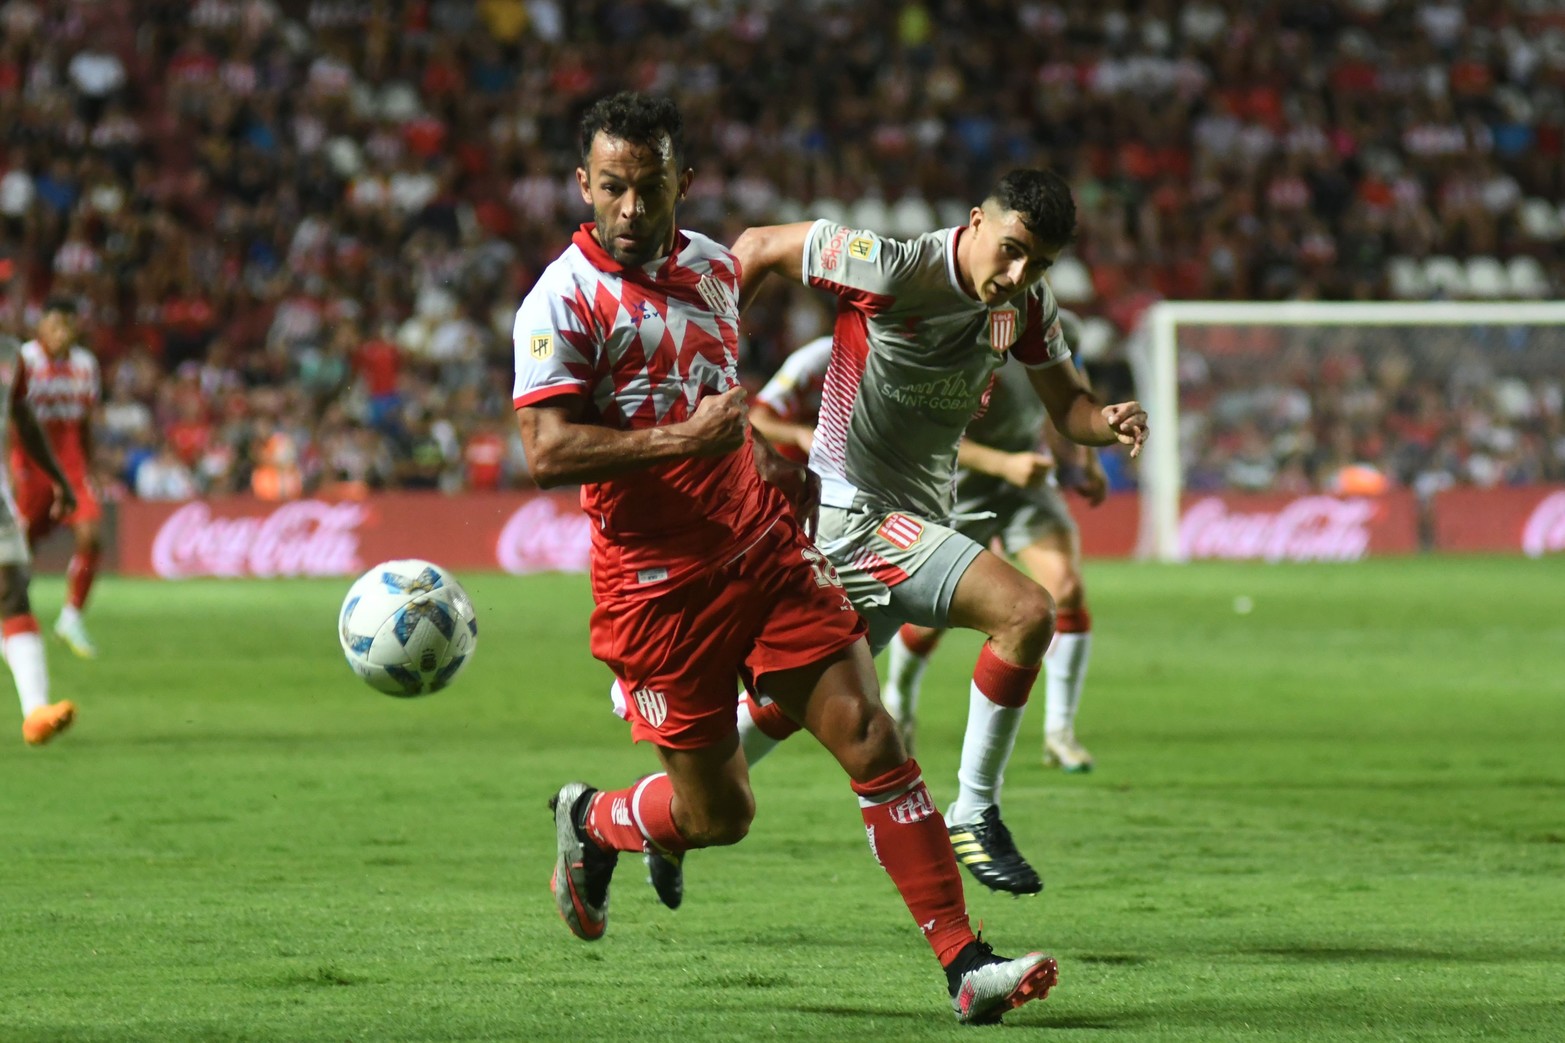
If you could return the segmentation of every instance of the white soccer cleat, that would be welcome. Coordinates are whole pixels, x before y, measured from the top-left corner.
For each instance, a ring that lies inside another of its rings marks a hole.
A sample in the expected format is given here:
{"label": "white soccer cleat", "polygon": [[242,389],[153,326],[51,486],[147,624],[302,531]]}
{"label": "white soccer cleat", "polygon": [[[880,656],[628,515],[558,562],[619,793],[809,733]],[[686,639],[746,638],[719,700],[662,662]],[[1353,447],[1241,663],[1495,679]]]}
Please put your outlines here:
{"label": "white soccer cleat", "polygon": [[946,969],[953,1010],[959,1022],[966,1024],[997,1024],[1005,1012],[1031,1001],[1044,999],[1058,982],[1058,968],[1054,957],[1040,952],[1033,952],[1013,960],[995,955],[989,945],[980,939],[968,947],[955,964]]}
{"label": "white soccer cleat", "polygon": [[1057,766],[1067,773],[1086,773],[1092,770],[1094,763],[1092,755],[1075,737],[1073,729],[1068,728],[1047,732],[1044,741],[1043,763],[1047,766]]}
{"label": "white soccer cleat", "polygon": [[97,650],[86,630],[83,619],[78,615],[68,617],[62,614],[57,620],[54,626],[54,633],[80,658],[91,659],[97,657]]}

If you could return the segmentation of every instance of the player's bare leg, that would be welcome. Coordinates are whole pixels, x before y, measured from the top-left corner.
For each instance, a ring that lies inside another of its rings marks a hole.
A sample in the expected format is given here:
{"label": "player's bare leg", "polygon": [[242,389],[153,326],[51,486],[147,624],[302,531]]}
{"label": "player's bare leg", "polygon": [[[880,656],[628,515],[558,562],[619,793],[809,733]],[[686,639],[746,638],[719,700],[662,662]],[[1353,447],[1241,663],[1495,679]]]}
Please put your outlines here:
{"label": "player's bare leg", "polygon": [[1043,887],[1040,877],[1019,852],[1000,815],[1000,797],[1005,768],[1013,749],[1023,712],[1054,630],[1054,600],[1042,586],[987,550],[974,559],[958,583],[949,614],[950,623],[989,634],[974,670],[960,767],[958,797],[947,812],[952,842],[962,863],[986,886],[1016,894],[1035,894]]}
{"label": "player's bare leg", "polygon": [[75,716],[75,706],[69,701],[51,703],[49,699],[49,679],[44,649],[37,622],[32,614],[28,594],[29,575],[26,569],[18,563],[0,564],[0,646],[15,681],[24,719],[22,731],[24,739],[29,745],[41,745],[69,727]]}
{"label": "player's bare leg", "polygon": [[872,657],[863,640],[815,665],[766,675],[760,679],[761,692],[812,734],[839,760],[857,795],[873,853],[892,880],[946,973],[948,990],[959,1021],[993,1023],[1005,1011],[1030,1000],[1044,998],[1058,979],[1054,959],[1038,951],[1013,960],[998,956],[972,932],[967,916],[961,881],[943,819],[924,785],[918,764],[905,753],[895,723],[878,701]]}
{"label": "player's bare leg", "polygon": [[1056,636],[1045,660],[1045,711],[1043,763],[1057,766],[1070,773],[1089,772],[1094,764],[1092,756],[1075,736],[1075,723],[1088,666],[1091,646],[1091,618],[1087,608],[1082,574],[1079,538],[1073,529],[1044,533],[1035,541],[1016,554],[1024,568],[1053,594],[1057,605]]}
{"label": "player's bare leg", "polygon": [[98,521],[81,521],[74,526],[75,550],[68,564],[66,599],[54,628],[55,632],[75,654],[83,658],[94,658],[98,652],[87,631],[83,617],[86,602],[96,576],[101,552],[101,544]]}

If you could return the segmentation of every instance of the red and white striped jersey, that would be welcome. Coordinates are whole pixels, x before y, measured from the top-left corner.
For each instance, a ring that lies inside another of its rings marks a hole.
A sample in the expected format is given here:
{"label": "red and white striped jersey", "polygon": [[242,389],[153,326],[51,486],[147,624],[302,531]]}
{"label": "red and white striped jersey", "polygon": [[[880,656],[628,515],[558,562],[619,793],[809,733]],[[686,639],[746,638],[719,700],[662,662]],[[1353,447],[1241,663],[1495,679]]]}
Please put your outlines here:
{"label": "red and white striped jersey", "polygon": [[902,241],[818,220],[807,237],[803,253],[804,283],[833,292],[839,299],[833,346],[810,465],[822,478],[822,503],[832,507],[901,510],[939,522],[951,515],[957,444],[980,405],[992,375],[1010,356],[1031,369],[1064,363],[1070,358],[1052,291],[1042,279],[1016,299],[989,306],[961,288],[956,269],[957,243],[965,228],[949,228]]}
{"label": "red and white striped jersey", "polygon": [[[679,231],[672,255],[638,268],[625,269],[600,246],[590,224],[581,227],[566,250],[546,268],[519,308],[514,327],[515,367],[514,404],[517,409],[582,400],[586,421],[623,431],[672,424],[688,419],[701,399],[738,386],[738,259],[703,234]],[[788,508],[780,492],[758,478],[749,442],[724,456],[675,460],[585,485],[580,500],[593,522],[593,582],[595,595],[621,598],[651,595],[724,564],[761,535]]]}
{"label": "red and white striped jersey", "polygon": [[[21,366],[25,380],[25,397],[66,474],[74,479],[84,475],[88,467],[86,429],[100,400],[100,371],[95,355],[85,347],[73,346],[60,358],[52,358],[36,339],[21,346]],[[13,468],[19,470],[36,466],[17,448],[13,448]]]}

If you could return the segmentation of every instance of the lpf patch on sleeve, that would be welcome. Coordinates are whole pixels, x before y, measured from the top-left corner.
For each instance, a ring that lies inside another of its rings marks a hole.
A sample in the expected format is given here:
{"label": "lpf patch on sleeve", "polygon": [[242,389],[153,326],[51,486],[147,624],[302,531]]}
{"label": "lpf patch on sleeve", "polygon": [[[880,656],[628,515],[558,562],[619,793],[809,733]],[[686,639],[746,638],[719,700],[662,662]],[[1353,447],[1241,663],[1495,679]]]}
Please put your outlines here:
{"label": "lpf patch on sleeve", "polygon": [[880,240],[874,236],[861,235],[853,237],[849,242],[847,249],[848,255],[855,260],[869,262],[876,260],[880,250]]}
{"label": "lpf patch on sleeve", "polygon": [[529,341],[529,354],[535,360],[541,361],[549,359],[554,354],[553,333],[548,331],[531,333]]}
{"label": "lpf patch on sleeve", "polygon": [[894,513],[887,516],[877,530],[877,535],[902,550],[910,549],[916,543],[922,534],[923,524],[915,519],[899,513]]}

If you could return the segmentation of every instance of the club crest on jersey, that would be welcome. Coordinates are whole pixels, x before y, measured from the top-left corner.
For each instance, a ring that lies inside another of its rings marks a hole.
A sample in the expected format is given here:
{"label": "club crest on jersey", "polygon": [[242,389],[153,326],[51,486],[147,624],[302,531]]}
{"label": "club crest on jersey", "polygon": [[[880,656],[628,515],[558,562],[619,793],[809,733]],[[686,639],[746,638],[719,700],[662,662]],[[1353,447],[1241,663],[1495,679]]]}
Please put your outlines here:
{"label": "club crest on jersey", "polygon": [[850,257],[856,260],[868,262],[873,262],[878,256],[880,248],[880,240],[876,237],[865,235],[859,235],[851,239],[848,244],[847,252]]}
{"label": "club crest on jersey", "polygon": [[639,714],[644,722],[653,729],[660,728],[667,718],[668,707],[665,695],[648,687],[634,690],[633,695]]}
{"label": "club crest on jersey", "polygon": [[998,353],[1008,350],[1016,340],[1018,312],[1015,308],[1002,308],[989,311],[991,348]]}
{"label": "club crest on jersey", "polygon": [[697,291],[712,312],[718,315],[728,315],[736,312],[736,302],[730,289],[718,278],[710,274],[701,276],[697,284]]}
{"label": "club crest on jersey", "polygon": [[887,516],[877,530],[877,535],[902,550],[909,549],[919,540],[924,526],[918,521],[901,513],[894,513]]}
{"label": "club crest on jersey", "polygon": [[541,361],[548,360],[554,353],[553,336],[551,331],[535,331],[529,337],[529,354],[534,360]]}

